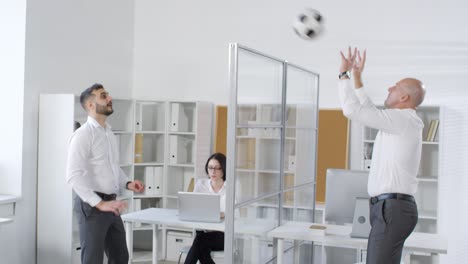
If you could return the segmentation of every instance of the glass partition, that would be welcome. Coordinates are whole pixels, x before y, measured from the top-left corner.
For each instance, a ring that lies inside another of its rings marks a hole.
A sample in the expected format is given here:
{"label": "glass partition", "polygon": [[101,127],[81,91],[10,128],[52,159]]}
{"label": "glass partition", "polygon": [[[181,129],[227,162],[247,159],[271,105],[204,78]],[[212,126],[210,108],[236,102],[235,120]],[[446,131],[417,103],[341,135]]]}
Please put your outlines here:
{"label": "glass partition", "polygon": [[232,184],[227,189],[225,256],[227,263],[267,263],[275,260],[276,254],[274,241],[268,237],[267,233],[287,221],[302,221],[313,222],[315,205],[315,180],[317,133],[318,75],[282,60],[236,44],[230,44],[230,80],[231,95],[228,114],[228,126],[227,173]]}

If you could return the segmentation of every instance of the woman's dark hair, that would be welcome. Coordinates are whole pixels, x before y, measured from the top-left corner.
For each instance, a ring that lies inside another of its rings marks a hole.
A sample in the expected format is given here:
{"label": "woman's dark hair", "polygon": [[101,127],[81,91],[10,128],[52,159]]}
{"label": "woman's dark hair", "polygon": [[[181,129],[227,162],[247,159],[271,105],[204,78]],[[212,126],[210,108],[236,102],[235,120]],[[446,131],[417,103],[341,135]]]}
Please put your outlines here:
{"label": "woman's dark hair", "polygon": [[226,157],[224,154],[220,153],[213,153],[207,160],[205,166],[205,171],[208,176],[208,165],[209,161],[213,159],[217,160],[220,164],[222,169],[223,175],[223,180],[226,181]]}

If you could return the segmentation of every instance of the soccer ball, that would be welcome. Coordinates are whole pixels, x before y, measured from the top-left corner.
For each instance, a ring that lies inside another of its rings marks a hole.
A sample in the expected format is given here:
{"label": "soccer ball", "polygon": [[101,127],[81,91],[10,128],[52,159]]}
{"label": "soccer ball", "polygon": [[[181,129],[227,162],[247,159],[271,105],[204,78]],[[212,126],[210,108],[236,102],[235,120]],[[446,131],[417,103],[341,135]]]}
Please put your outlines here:
{"label": "soccer ball", "polygon": [[306,9],[296,17],[293,23],[293,28],[297,35],[304,39],[309,40],[313,39],[320,34],[323,28],[323,18],[321,14],[317,10],[308,8],[310,9]]}

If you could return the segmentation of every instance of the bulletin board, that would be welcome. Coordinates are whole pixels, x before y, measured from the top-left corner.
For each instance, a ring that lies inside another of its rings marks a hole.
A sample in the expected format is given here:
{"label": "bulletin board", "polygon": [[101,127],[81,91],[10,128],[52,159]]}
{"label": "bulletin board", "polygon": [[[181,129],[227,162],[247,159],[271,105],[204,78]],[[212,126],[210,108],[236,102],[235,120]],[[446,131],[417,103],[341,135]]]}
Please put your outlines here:
{"label": "bulletin board", "polygon": [[341,109],[321,109],[319,113],[318,140],[317,175],[316,198],[316,202],[325,202],[326,178],[326,170],[329,168],[334,168],[347,169],[348,165],[348,140],[349,122],[347,118],[343,116]]}

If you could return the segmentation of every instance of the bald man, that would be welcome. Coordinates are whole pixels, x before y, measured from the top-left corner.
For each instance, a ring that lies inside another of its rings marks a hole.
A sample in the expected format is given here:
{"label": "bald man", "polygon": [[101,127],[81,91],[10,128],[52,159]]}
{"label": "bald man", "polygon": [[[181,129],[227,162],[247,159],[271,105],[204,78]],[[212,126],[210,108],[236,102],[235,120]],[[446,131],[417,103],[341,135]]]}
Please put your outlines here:
{"label": "bald man", "polygon": [[340,101],[344,115],[349,119],[379,130],[374,143],[371,166],[368,183],[368,192],[370,197],[370,216],[371,230],[368,241],[367,256],[367,264],[375,264],[400,263],[404,242],[413,230],[418,220],[417,206],[413,197],[417,189],[417,177],[421,156],[423,123],[416,113],[416,109],[424,99],[425,92],[422,82],[413,78],[406,78],[399,81],[388,89],[388,95],[384,103],[386,109],[378,109],[366,95],[362,79],[362,73],[364,69],[366,58],[366,51],[362,53],[356,49],[348,48],[347,57],[341,52],[341,62],[339,78],[339,93]]}

